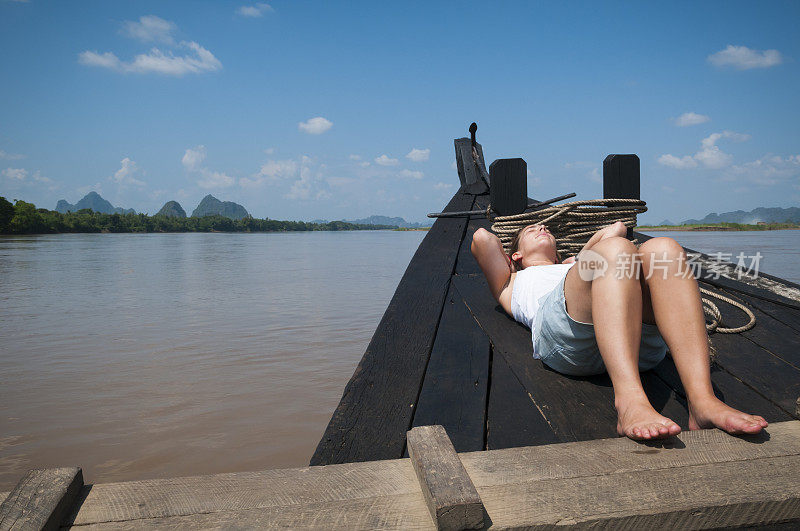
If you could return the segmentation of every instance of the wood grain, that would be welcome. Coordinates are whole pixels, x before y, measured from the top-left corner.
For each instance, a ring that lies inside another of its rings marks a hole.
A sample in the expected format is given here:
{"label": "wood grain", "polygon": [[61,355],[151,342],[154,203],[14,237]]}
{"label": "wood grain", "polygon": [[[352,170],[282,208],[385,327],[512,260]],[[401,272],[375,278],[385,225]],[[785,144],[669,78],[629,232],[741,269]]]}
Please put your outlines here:
{"label": "wood grain", "polygon": [[479,496],[445,431],[442,426],[419,426],[409,431],[407,437],[410,458],[416,473],[429,510],[438,530],[478,529],[484,526],[484,508]]}
{"label": "wood grain", "polygon": [[20,481],[0,505],[0,530],[58,529],[65,517],[71,509],[83,485],[82,469],[75,467],[64,468],[38,469],[29,471]]}

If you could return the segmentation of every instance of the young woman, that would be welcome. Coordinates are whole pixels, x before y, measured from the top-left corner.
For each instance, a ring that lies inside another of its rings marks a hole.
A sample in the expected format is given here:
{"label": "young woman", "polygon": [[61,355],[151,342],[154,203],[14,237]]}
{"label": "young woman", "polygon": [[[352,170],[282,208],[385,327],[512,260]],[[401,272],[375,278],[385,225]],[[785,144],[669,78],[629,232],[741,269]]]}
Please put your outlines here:
{"label": "young woman", "polygon": [[607,371],[612,381],[618,418],[617,432],[635,440],[669,437],[680,432],[680,427],[672,420],[659,414],[650,404],[641,383],[638,371],[651,369],[661,362],[669,349],[687,394],[690,430],[717,427],[731,433],[758,433],[768,424],[762,417],[743,413],[728,406],[715,397],[712,389],[706,328],[698,284],[685,262],[685,252],[676,241],[667,237],[651,238],[638,247],[625,238],[626,226],[619,221],[596,232],[577,256],[560,262],[556,240],[544,225],[530,225],[521,229],[515,237],[507,256],[498,237],[483,228],[474,233],[471,249],[487,279],[492,294],[510,316],[531,328],[534,356],[553,369],[567,375],[584,376]]}

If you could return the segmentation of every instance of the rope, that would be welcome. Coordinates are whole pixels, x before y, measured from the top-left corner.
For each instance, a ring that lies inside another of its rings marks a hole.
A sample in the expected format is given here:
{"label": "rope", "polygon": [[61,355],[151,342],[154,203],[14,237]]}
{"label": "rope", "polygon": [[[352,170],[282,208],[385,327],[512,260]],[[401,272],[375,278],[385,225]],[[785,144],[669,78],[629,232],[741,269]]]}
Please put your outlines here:
{"label": "rope", "polygon": [[[532,224],[545,224],[557,240],[559,252],[566,258],[575,256],[598,230],[619,221],[631,228],[636,227],[636,215],[647,211],[646,203],[642,200],[630,199],[593,199],[566,203],[556,206],[550,206],[521,214],[506,216],[495,216],[490,205],[486,208],[486,216],[492,223],[492,230],[501,240],[504,250],[507,254],[514,237],[520,229]],[[711,322],[706,324],[707,332],[738,333],[754,328],[756,321],[753,312],[744,305],[732,299],[712,292],[701,287],[700,291],[704,294],[724,301],[739,308],[749,316],[749,322],[741,327],[728,328],[720,326],[723,322],[721,313],[717,306],[707,298],[701,298],[704,312]],[[633,244],[639,244],[638,240],[634,239]]]}

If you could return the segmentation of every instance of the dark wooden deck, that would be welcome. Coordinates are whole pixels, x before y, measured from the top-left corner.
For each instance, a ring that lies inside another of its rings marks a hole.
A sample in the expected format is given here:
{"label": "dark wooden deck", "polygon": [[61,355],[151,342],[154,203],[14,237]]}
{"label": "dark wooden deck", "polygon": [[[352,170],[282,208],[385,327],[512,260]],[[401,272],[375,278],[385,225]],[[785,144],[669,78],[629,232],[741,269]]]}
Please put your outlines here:
{"label": "dark wooden deck", "polygon": [[[532,357],[530,330],[509,318],[492,297],[485,280],[469,249],[472,235],[479,227],[490,228],[487,219],[439,218],[427,234],[408,267],[311,460],[311,466],[399,458],[405,454],[405,434],[413,426],[443,424],[458,452],[497,449],[615,437],[616,419],[609,377],[572,378],[556,373]],[[770,423],[800,418],[797,401],[800,396],[800,302],[752,285],[722,277],[717,280],[700,280],[701,286],[747,304],[757,316],[756,327],[741,334],[711,334],[718,355],[711,371],[716,394],[728,404],[764,416]],[[686,397],[670,357],[654,370],[642,374],[643,385],[655,408],[688,429]],[[458,211],[488,207],[489,195],[468,193],[469,187],[461,186],[444,211]],[[714,298],[726,320],[726,326],[739,326],[747,321],[741,311]],[[800,286],[768,275],[768,279],[793,289]],[[634,233],[640,241],[651,238],[646,234]]]}

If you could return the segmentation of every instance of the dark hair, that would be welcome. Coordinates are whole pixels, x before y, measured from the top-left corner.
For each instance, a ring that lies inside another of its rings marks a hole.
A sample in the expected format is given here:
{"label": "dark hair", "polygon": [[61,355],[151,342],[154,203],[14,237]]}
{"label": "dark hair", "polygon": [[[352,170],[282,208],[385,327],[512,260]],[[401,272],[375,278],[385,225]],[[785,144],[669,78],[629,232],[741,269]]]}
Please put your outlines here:
{"label": "dark hair", "polygon": [[[537,223],[533,223],[528,225],[524,226],[517,231],[509,245],[509,250],[507,254],[510,257],[519,250],[519,241],[523,230],[532,225],[537,225]],[[562,260],[560,252],[558,248],[558,241],[556,238],[556,263],[561,263]],[[524,269],[521,263],[521,259],[518,261],[514,261],[512,257],[512,262],[514,262],[518,270]]]}

